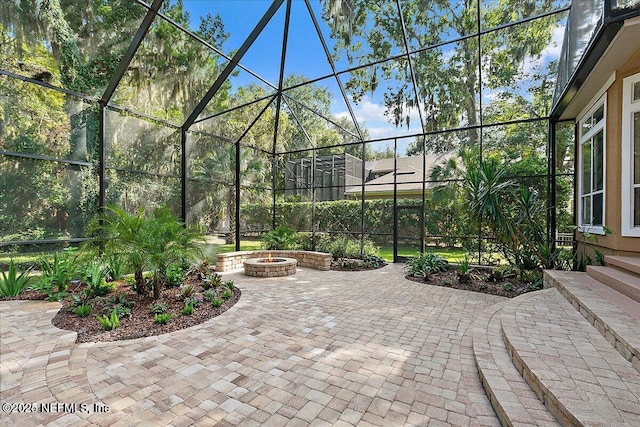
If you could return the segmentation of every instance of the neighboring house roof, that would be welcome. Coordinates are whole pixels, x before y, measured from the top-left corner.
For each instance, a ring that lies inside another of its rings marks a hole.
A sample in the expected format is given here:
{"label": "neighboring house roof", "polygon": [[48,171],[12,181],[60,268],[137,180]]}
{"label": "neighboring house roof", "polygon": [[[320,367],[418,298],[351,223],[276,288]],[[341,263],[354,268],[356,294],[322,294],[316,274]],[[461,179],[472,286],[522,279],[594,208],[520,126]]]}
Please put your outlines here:
{"label": "neighboring house roof", "polygon": [[[374,176],[382,173],[383,175],[366,182],[364,186],[365,195],[367,198],[386,197],[393,196],[395,179],[398,194],[403,197],[410,196],[421,196],[423,186],[423,156],[418,156],[384,159],[367,163],[367,167]],[[428,180],[435,166],[442,165],[457,155],[455,151],[438,154],[428,154],[425,159],[426,171],[425,175]],[[361,197],[362,186],[353,186],[345,189],[345,196],[354,197]],[[434,183],[427,182],[424,188],[429,189],[434,188]],[[394,175],[394,163],[397,169]]]}

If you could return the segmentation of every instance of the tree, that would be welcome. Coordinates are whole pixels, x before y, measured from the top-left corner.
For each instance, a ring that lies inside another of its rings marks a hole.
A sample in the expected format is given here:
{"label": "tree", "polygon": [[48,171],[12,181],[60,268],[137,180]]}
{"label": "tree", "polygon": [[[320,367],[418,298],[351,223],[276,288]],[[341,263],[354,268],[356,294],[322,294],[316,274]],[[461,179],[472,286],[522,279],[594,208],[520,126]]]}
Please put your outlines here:
{"label": "tree", "polygon": [[[412,0],[400,2],[407,40],[411,50],[419,52],[412,55],[413,70],[417,80],[417,94],[413,89],[411,74],[406,57],[385,61],[388,57],[405,52],[403,31],[396,2],[378,2],[374,0],[324,0],[324,16],[332,29],[332,36],[337,39],[333,53],[337,60],[343,53],[352,65],[376,64],[352,72],[346,85],[356,103],[368,92],[384,90],[386,114],[396,126],[409,126],[409,111],[418,107],[424,111],[425,131],[437,131],[465,126],[475,127],[479,122],[479,98],[486,95],[479,93],[479,67],[482,68],[483,88],[493,91],[512,86],[523,79],[523,63],[526,58],[536,59],[548,44],[560,15],[553,15],[503,30],[482,34],[482,61],[478,55],[478,37],[472,37],[456,43],[439,45],[449,37],[464,36],[478,32],[477,1],[451,2],[447,0],[424,1]],[[550,10],[554,6],[552,1],[520,0],[516,1],[500,0],[482,15],[482,28],[492,28],[507,22]],[[444,134],[430,141],[427,150],[441,152],[451,149],[455,141],[455,134]],[[477,128],[468,130],[468,140],[460,141],[472,147],[477,144],[479,136]]]}

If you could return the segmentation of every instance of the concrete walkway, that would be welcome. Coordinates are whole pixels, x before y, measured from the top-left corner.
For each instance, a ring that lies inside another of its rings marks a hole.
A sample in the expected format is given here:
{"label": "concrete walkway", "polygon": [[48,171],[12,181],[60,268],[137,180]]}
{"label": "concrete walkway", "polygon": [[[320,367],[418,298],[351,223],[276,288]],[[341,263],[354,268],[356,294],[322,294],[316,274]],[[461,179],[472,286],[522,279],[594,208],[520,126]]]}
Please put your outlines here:
{"label": "concrete walkway", "polygon": [[243,292],[240,301],[226,313],[199,326],[160,336],[119,342],[74,344],[75,333],[59,330],[49,323],[59,305],[50,303],[21,301],[0,302],[0,401],[5,404],[28,404],[28,408],[12,405],[0,418],[0,425],[87,425],[320,426],[403,426],[500,426],[478,378],[472,351],[470,325],[482,311],[503,298],[405,281],[401,265],[391,265],[373,272],[322,272],[303,268],[288,278],[254,279],[239,273],[227,274]]}

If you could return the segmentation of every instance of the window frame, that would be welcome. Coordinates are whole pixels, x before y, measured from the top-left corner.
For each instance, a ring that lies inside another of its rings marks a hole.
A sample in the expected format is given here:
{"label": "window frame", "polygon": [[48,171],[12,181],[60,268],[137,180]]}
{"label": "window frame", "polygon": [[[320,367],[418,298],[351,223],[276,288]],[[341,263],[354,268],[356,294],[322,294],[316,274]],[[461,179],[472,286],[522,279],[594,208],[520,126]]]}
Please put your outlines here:
{"label": "window frame", "polygon": [[[578,159],[578,192],[576,201],[578,214],[578,231],[601,235],[605,235],[606,223],[606,150],[607,94],[603,94],[599,94],[599,98],[580,116],[577,122],[578,130],[578,151],[577,155]],[[590,142],[592,147],[591,166],[590,180],[593,181],[593,144],[594,137],[602,130],[602,190],[593,191],[593,182],[590,183],[590,191],[586,194],[583,193],[584,183],[583,147],[585,142]],[[593,201],[594,195],[602,193],[602,225],[583,224],[583,199],[585,196],[591,199],[590,207],[593,209]],[[603,118],[596,125],[592,125],[590,129],[583,134],[583,127],[587,120],[591,120],[597,110],[603,107]]]}
{"label": "window frame", "polygon": [[[634,147],[632,143],[633,114],[640,112],[640,99],[634,101],[631,93],[635,83],[640,82],[640,73],[636,73],[623,79],[622,109],[621,150],[622,155],[621,170],[621,235],[627,237],[640,237],[640,226],[634,226],[633,222],[634,206],[634,188],[640,188],[640,184],[634,184],[633,181],[634,176],[633,172],[634,164],[632,160]],[[640,209],[639,205],[636,209]]]}

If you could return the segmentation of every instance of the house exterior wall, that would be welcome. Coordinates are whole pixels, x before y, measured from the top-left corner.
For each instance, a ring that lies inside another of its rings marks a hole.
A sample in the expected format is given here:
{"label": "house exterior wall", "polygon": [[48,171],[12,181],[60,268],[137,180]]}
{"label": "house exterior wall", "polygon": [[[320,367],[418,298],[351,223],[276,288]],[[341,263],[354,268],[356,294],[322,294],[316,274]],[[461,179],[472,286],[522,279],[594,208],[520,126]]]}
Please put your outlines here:
{"label": "house exterior wall", "polygon": [[578,239],[586,254],[593,256],[596,250],[604,255],[614,254],[619,255],[640,255],[640,237],[625,237],[621,235],[622,220],[621,215],[623,202],[621,189],[622,181],[622,141],[621,137],[622,129],[622,107],[623,79],[640,72],[640,46],[616,72],[614,81],[606,92],[607,115],[606,120],[606,135],[605,160],[606,164],[605,181],[605,226],[610,230],[612,234],[592,236],[589,240],[585,238],[582,233],[578,233]]}

